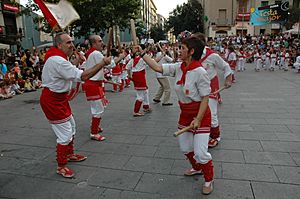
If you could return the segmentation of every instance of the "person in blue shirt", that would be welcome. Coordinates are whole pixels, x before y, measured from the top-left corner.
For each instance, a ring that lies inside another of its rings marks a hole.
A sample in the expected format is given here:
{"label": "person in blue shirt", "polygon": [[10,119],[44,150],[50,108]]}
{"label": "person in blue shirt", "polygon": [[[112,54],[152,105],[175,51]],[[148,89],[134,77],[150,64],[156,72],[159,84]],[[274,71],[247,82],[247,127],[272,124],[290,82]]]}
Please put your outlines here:
{"label": "person in blue shirt", "polygon": [[3,56],[0,60],[0,80],[3,80],[5,75],[6,75],[7,71],[7,67],[5,63],[5,59]]}

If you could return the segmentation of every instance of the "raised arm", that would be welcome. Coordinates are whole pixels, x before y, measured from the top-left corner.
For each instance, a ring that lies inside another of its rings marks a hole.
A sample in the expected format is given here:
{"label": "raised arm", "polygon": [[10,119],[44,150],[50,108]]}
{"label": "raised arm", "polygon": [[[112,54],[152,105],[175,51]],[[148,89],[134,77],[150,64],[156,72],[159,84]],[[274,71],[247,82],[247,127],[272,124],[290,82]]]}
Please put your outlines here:
{"label": "raised arm", "polygon": [[157,72],[158,72],[162,73],[163,71],[162,66],[159,64],[153,59],[148,55],[146,53],[146,49],[144,52],[140,46],[138,46],[140,52],[142,52],[141,54],[141,58],[149,65],[151,69]]}

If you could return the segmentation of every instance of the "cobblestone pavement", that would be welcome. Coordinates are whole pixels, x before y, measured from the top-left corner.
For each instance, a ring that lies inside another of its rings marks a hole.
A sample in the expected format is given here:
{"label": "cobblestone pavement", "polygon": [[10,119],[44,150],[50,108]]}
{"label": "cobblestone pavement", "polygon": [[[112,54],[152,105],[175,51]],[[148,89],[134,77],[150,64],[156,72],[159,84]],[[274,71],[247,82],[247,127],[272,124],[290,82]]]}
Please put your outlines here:
{"label": "cobblestone pavement", "polygon": [[[208,196],[201,195],[202,176],[192,177],[184,177],[182,172],[190,166],[179,149],[177,141],[172,135],[176,128],[179,111],[174,91],[171,98],[175,105],[166,107],[159,104],[151,104],[153,112],[143,117],[136,118],[132,117],[132,112],[135,93],[132,87],[121,93],[106,92],[111,103],[105,113],[103,120],[104,135],[108,138],[103,142],[90,141],[89,136],[90,114],[89,107],[82,92],[72,103],[72,107],[77,125],[77,131],[75,143],[77,152],[87,155],[89,159],[80,163],[70,163],[69,167],[73,169],[76,174],[75,179],[65,179],[55,173],[56,164],[55,157],[55,138],[39,106],[39,99],[40,91],[17,96],[9,100],[0,101],[0,155],[0,198],[41,199],[53,198],[92,199],[96,198],[115,199],[191,199],[199,198],[224,199],[243,198],[268,199],[299,198],[300,192],[300,75],[292,71],[285,72],[281,71],[270,72],[266,71],[254,72],[253,66],[248,65],[247,71],[237,73],[237,81],[232,88],[222,92],[223,103],[219,106],[222,134],[222,140],[216,148],[210,150],[213,156],[215,172],[214,192]],[[147,71],[151,101],[158,86],[157,82],[152,71]],[[109,84],[106,89],[111,89]]]}

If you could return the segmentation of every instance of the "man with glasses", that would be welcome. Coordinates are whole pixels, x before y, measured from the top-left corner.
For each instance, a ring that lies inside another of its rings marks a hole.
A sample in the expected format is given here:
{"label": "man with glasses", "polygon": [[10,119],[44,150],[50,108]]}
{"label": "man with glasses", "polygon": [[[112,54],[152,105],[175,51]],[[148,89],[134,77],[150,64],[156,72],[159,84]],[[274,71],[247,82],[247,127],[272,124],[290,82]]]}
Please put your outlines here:
{"label": "man with glasses", "polygon": [[100,61],[94,64],[95,65],[84,71],[77,68],[73,65],[78,65],[84,58],[77,53],[75,53],[76,58],[72,64],[69,60],[73,53],[75,48],[71,38],[67,33],[62,32],[57,34],[54,38],[54,47],[51,47],[47,52],[45,56],[45,63],[42,74],[42,85],[44,88],[40,97],[40,104],[44,113],[50,124],[57,138],[56,153],[56,158],[58,165],[56,172],[66,178],[72,178],[74,175],[73,171],[66,166],[68,161],[79,162],[84,161],[87,157],[78,154],[74,154],[74,137],[76,132],[75,123],[69,103],[68,93],[72,86],[72,81],[84,81],[93,76],[106,65],[110,64],[110,57],[104,58]]}

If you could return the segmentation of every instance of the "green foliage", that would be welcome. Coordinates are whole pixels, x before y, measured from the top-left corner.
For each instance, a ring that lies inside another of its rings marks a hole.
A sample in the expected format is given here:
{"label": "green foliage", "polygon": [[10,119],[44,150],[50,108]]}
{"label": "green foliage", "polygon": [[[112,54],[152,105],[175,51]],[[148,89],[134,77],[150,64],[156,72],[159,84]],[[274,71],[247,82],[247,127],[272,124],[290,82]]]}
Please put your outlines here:
{"label": "green foliage", "polygon": [[[70,28],[76,37],[85,36],[89,35],[91,33],[99,33],[106,30],[114,25],[118,25],[120,28],[122,30],[129,26],[130,18],[137,18],[140,10],[140,0],[69,0],[73,6],[80,16],[81,19],[73,23]],[[28,4],[26,5],[26,9],[21,14],[28,14],[32,11],[36,11],[38,9],[36,5],[33,0],[29,0]],[[44,19],[43,27],[43,31],[48,32],[49,30],[49,26]],[[45,2],[52,3],[58,3],[60,0],[44,0]]]}
{"label": "green foliage", "polygon": [[150,38],[154,39],[155,42],[158,42],[160,40],[165,40],[166,38],[166,32],[164,31],[162,26],[156,25],[154,26],[152,26],[150,30]]}
{"label": "green foliage", "polygon": [[177,35],[181,32],[185,30],[187,30],[191,32],[203,32],[203,25],[204,27],[203,18],[204,20],[203,14],[204,12],[201,4],[196,0],[188,0],[188,2],[183,4],[184,5],[178,5],[171,13],[167,22],[166,27],[169,30],[173,31],[174,34]]}
{"label": "green foliage", "polygon": [[300,12],[300,8],[293,7],[289,9],[289,17],[287,21],[284,25],[286,28],[287,29],[292,29],[292,27],[295,23],[299,22]]}

